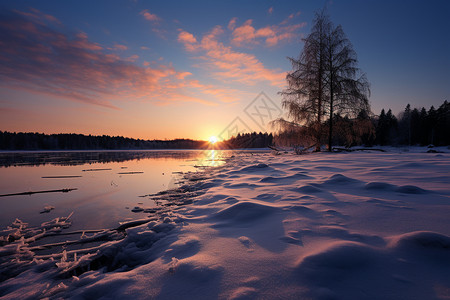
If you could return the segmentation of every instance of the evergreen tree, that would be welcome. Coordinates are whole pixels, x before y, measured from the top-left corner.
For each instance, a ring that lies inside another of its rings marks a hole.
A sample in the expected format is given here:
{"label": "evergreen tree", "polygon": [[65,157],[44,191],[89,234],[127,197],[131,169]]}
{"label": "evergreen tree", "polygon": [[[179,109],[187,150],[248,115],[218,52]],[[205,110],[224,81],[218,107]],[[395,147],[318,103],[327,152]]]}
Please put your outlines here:
{"label": "evergreen tree", "polygon": [[438,117],[437,112],[433,106],[432,105],[428,112],[428,131],[430,139],[429,140],[430,143],[433,144],[435,143],[435,133],[438,121]]}
{"label": "evergreen tree", "polygon": [[419,130],[418,134],[419,138],[419,142],[421,145],[425,145],[429,143],[429,140],[428,135],[430,131],[430,127],[428,123],[428,115],[426,110],[423,106],[420,111],[419,118]]}
{"label": "evergreen tree", "polygon": [[376,131],[376,140],[379,145],[386,145],[387,141],[387,135],[388,127],[385,110],[383,108],[380,113],[377,124]]}
{"label": "evergreen tree", "polygon": [[411,141],[412,145],[416,145],[420,143],[420,138],[419,134],[420,128],[420,113],[417,108],[414,108],[411,112]]}
{"label": "evergreen tree", "polygon": [[401,135],[400,138],[400,143],[411,145],[411,107],[408,103],[400,119],[400,123],[399,125],[400,129],[399,131]]}

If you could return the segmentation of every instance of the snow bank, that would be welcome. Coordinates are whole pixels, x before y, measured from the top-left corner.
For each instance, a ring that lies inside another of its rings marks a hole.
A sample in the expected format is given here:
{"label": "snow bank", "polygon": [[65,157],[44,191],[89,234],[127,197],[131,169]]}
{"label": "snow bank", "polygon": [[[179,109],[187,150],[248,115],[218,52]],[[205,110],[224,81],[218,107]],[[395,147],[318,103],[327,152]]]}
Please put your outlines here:
{"label": "snow bank", "polygon": [[[70,218],[57,219],[32,230],[18,220],[3,232],[3,245],[0,249],[0,295],[6,299],[43,298],[58,298],[209,299],[449,299],[450,293],[450,153],[419,153],[413,150],[408,152],[402,151],[379,153],[317,153],[303,156],[242,153],[233,157],[224,166],[205,170],[203,174],[186,174],[186,185],[176,191],[148,196],[148,201],[160,201],[161,207],[145,217],[150,212],[140,211],[144,219],[123,224],[119,228],[90,232],[69,234]],[[71,242],[57,241],[36,243],[58,234],[73,238]]]}

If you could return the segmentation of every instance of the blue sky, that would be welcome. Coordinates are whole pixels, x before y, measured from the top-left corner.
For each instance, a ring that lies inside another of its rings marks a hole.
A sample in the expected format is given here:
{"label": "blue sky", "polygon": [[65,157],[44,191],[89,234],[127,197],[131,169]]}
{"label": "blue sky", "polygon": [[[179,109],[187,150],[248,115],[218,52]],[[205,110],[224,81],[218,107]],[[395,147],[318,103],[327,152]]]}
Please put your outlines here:
{"label": "blue sky", "polygon": [[244,109],[263,90],[278,106],[282,98],[276,93],[283,89],[285,73],[291,69],[286,56],[298,57],[303,45],[301,38],[309,33],[314,14],[326,4],[333,23],[341,25],[357,52],[360,68],[366,73],[371,85],[372,94],[370,101],[375,115],[384,107],[400,113],[408,102],[414,107],[438,106],[450,96],[450,17],[450,1],[192,1],[23,1],[0,2],[1,41],[0,92],[0,130],[120,135],[138,138],[183,138],[206,139],[212,135],[217,135],[238,116],[254,130],[261,130],[245,119]]}

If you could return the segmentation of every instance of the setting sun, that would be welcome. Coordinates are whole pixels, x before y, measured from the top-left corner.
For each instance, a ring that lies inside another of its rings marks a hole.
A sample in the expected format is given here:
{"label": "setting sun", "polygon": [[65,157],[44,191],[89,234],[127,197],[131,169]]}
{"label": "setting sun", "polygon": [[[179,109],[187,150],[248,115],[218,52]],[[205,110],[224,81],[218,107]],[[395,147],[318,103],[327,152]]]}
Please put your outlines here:
{"label": "setting sun", "polygon": [[211,136],[209,139],[209,143],[211,144],[215,144],[218,140],[219,139],[215,136]]}

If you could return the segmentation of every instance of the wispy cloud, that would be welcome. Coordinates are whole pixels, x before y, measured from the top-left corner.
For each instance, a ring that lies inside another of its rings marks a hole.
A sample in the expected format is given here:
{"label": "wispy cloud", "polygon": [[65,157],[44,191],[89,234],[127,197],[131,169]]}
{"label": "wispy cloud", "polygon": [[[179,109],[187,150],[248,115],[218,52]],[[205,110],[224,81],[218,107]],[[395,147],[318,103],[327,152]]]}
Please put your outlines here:
{"label": "wispy cloud", "polygon": [[150,13],[148,9],[146,9],[140,12],[140,14],[147,20],[152,22],[156,22],[156,23],[161,21],[161,18],[159,17],[155,14]]}
{"label": "wispy cloud", "polygon": [[30,8],[28,12],[20,11],[15,10],[15,12],[21,15],[29,18],[41,24],[46,21],[52,22],[57,24],[61,24],[61,22],[55,17],[51,15],[43,13],[37,9],[33,8]]}
{"label": "wispy cloud", "polygon": [[274,7],[270,7],[268,10],[268,13],[271,14],[272,14],[274,9],[272,8]]}
{"label": "wispy cloud", "polygon": [[280,25],[284,25],[288,23],[295,18],[299,16],[300,16],[301,12],[299,10],[298,12],[290,14],[287,18],[280,23]]}
{"label": "wispy cloud", "polygon": [[[39,15],[36,11],[31,11],[32,17],[26,13],[10,11],[3,11],[0,15],[0,30],[2,37],[0,41],[0,85],[11,88],[22,89],[36,93],[42,93],[76,101],[108,107],[115,108],[114,101],[120,106],[121,101],[151,101],[164,104],[180,101],[192,101],[204,104],[214,105],[218,101],[229,101],[227,97],[217,92],[215,96],[211,96],[212,87],[203,86],[199,83],[195,86],[191,86],[190,73],[176,70],[172,65],[166,65],[155,62],[149,62],[140,67],[134,63],[140,58],[136,55],[123,58],[94,42],[90,41],[87,33],[66,34],[56,29],[48,23],[54,22],[53,18],[43,14]],[[116,44],[116,48],[125,50],[125,46]]]}
{"label": "wispy cloud", "polygon": [[237,20],[237,17],[235,17],[231,19],[227,27],[228,27],[229,30],[233,31],[235,29]]}
{"label": "wispy cloud", "polygon": [[184,44],[187,51],[203,53],[199,58],[204,61],[205,68],[212,71],[214,77],[226,82],[237,82],[252,85],[263,82],[267,82],[274,86],[282,87],[284,84],[285,73],[280,70],[266,68],[262,62],[257,59],[255,55],[236,51],[230,46],[226,45],[218,39],[224,32],[221,26],[216,26],[208,33],[204,35],[199,40],[192,34],[186,31],[181,30],[178,36],[178,41]]}
{"label": "wispy cloud", "polygon": [[115,44],[114,47],[115,50],[124,51],[128,49],[128,47],[124,45],[119,44]]}
{"label": "wispy cloud", "polygon": [[303,28],[306,24],[306,22],[288,25],[289,20],[291,20],[297,15],[293,14],[278,25],[270,25],[258,29],[253,26],[253,20],[247,20],[240,26],[233,28],[232,33],[232,38],[231,43],[236,46],[248,46],[259,45],[261,40],[264,41],[266,46],[270,47],[278,45],[281,41],[289,41],[300,37],[299,29]]}

